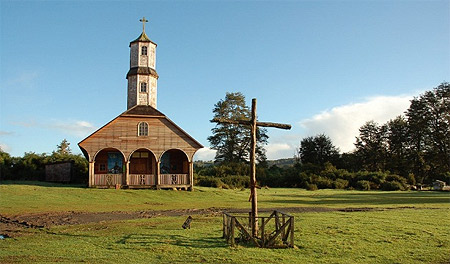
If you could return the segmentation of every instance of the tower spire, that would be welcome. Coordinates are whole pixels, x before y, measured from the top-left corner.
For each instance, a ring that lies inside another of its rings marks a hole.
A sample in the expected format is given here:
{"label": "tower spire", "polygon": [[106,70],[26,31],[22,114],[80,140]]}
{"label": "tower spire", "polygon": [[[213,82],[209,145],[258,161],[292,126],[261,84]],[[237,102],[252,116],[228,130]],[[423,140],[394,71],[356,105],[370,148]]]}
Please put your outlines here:
{"label": "tower spire", "polygon": [[129,109],[136,105],[148,105],[156,108],[157,100],[157,85],[158,75],[156,71],[156,44],[149,39],[145,32],[145,23],[149,21],[144,17],[139,21],[143,23],[143,31],[138,38],[131,42],[130,43],[130,68],[126,77],[128,81],[128,93],[127,108]]}
{"label": "tower spire", "polygon": [[140,22],[144,23],[143,24],[143,32],[145,32],[145,23],[148,22],[147,18],[146,20],[144,16],[141,20],[140,18]]}

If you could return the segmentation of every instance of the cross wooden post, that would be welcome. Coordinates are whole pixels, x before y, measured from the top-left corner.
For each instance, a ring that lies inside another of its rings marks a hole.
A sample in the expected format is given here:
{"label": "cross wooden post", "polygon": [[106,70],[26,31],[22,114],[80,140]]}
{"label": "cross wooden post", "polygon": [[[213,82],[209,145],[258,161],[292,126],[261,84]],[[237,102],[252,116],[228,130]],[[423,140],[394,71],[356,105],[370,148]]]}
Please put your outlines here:
{"label": "cross wooden post", "polygon": [[256,172],[256,165],[255,160],[257,127],[273,127],[283,129],[291,129],[291,125],[287,124],[274,123],[270,122],[257,122],[256,109],[256,98],[252,98],[251,120],[231,120],[219,118],[214,118],[211,122],[243,125],[251,126],[251,140],[250,163],[251,170],[250,181],[250,185],[251,191],[250,198],[252,205],[251,218],[251,222],[252,236],[257,238],[258,230],[258,215],[257,196],[256,187],[257,189]]}

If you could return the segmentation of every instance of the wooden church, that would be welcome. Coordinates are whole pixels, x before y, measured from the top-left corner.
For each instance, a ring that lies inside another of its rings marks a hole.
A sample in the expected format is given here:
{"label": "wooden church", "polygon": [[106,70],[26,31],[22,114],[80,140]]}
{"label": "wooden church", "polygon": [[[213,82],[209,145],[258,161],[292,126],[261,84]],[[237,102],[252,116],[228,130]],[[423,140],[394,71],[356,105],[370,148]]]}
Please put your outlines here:
{"label": "wooden church", "polygon": [[131,188],[179,188],[193,190],[193,157],[196,151],[203,146],[157,109],[157,85],[158,75],[156,71],[156,44],[145,34],[145,18],[143,18],[143,31],[141,35],[130,43],[130,68],[126,76],[128,81],[127,110],[77,144],[89,162],[89,187],[95,187],[104,188],[121,186]]}

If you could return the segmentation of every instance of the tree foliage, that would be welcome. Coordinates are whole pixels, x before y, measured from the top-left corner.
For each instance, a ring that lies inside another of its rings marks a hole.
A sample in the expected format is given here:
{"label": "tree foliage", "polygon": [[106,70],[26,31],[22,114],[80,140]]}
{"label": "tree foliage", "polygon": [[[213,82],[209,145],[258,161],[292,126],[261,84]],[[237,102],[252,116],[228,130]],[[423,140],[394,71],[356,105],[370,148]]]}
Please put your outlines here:
{"label": "tree foliage", "polygon": [[87,182],[88,176],[88,161],[81,155],[72,154],[69,147],[70,143],[64,139],[50,155],[45,153],[39,154],[32,152],[27,152],[21,157],[12,157],[7,153],[0,150],[0,180],[32,180],[45,181],[45,165],[48,164],[60,162],[72,162],[73,166],[73,182],[82,183]]}
{"label": "tree foliage", "polygon": [[[404,116],[399,116],[383,124],[378,124],[373,121],[368,121],[360,128],[355,144],[355,151],[341,154],[328,136],[322,134],[302,139],[298,153],[299,162],[290,167],[263,166],[265,157],[263,145],[267,143],[266,130],[260,129],[258,133],[257,156],[260,162],[257,168],[257,178],[259,186],[306,188],[310,190],[326,188],[372,190],[376,189],[387,190],[403,190],[414,184],[428,184],[437,179],[445,181],[450,185],[450,87],[448,83],[442,83],[437,87],[411,100],[411,104]],[[213,135],[208,138],[213,148],[217,150],[216,163],[196,165],[195,170],[196,184],[224,188],[241,188],[248,187],[249,179],[249,167],[247,163],[250,144],[250,128],[243,126],[223,124],[218,124],[212,129]],[[0,150],[0,179],[42,180],[45,176],[44,169],[45,164],[63,161],[70,161],[74,163],[76,173],[87,180],[88,163],[83,156],[71,154],[69,141],[63,140],[51,155],[28,152],[22,157],[12,157],[7,153]],[[250,111],[245,102],[245,97],[240,93],[227,93],[225,99],[218,102],[213,109],[214,118],[239,119],[250,120]]]}
{"label": "tree foliage", "polygon": [[412,100],[410,108],[406,111],[410,138],[411,158],[414,162],[414,166],[413,171],[420,179],[424,179],[450,171],[450,87],[449,83],[443,83],[431,91],[427,91],[422,95]]}
{"label": "tree foliage", "polygon": [[57,146],[56,154],[57,153],[62,155],[71,154],[70,143],[65,139],[61,140],[63,141]]}
{"label": "tree foliage", "polygon": [[[276,166],[266,167],[259,167],[257,174],[258,181],[261,186],[282,187],[298,187],[310,189],[323,188],[351,188],[365,190],[373,189],[392,190],[401,190],[406,189],[408,185],[421,184],[429,184],[435,180],[442,180],[450,184],[450,84],[445,82],[433,89],[413,99],[404,116],[398,116],[382,125],[370,120],[360,127],[359,134],[356,138],[355,151],[340,154],[329,137],[323,134],[309,137],[302,139],[296,158],[298,162],[293,167],[281,168]],[[204,177],[230,177],[236,174],[237,167],[224,164],[217,168],[199,168],[199,173]],[[225,116],[229,118],[236,118],[231,116]]]}
{"label": "tree foliage", "polygon": [[358,157],[363,169],[372,171],[383,170],[385,169],[386,153],[386,126],[379,126],[376,122],[372,121],[368,121],[359,129],[360,135],[356,139],[355,148],[356,146],[356,153]]}
{"label": "tree foliage", "polygon": [[[212,136],[207,137],[212,149],[217,150],[215,158],[216,162],[234,163],[245,162],[249,160],[249,155],[251,146],[250,127],[242,125],[217,123],[215,127],[212,130]],[[246,104],[244,94],[237,92],[235,93],[226,93],[225,99],[215,104],[213,110],[214,118],[234,120],[251,120],[251,113],[249,108]],[[258,128],[257,133],[256,158],[260,163],[266,160],[264,145],[268,143],[267,142],[268,137],[265,129]]]}
{"label": "tree foliage", "polygon": [[336,164],[339,156],[339,152],[338,148],[334,146],[330,138],[324,134],[319,134],[319,135],[307,137],[302,140],[298,152],[299,158],[302,164],[310,163],[322,166],[328,162]]}

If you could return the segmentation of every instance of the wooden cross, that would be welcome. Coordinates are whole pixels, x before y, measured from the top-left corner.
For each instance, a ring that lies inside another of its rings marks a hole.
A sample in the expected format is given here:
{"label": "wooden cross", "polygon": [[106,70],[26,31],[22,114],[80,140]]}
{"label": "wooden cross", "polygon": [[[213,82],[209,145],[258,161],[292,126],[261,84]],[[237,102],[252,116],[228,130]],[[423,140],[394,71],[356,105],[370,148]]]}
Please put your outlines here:
{"label": "wooden cross", "polygon": [[256,166],[255,161],[256,143],[256,139],[257,127],[273,127],[283,129],[291,129],[291,125],[287,124],[274,123],[270,122],[257,122],[256,111],[256,98],[252,99],[251,120],[231,120],[220,118],[216,118],[211,121],[218,123],[234,124],[251,126],[251,141],[250,164],[251,168],[250,183],[251,190],[250,199],[252,203],[251,221],[252,236],[257,238],[258,228],[258,210],[257,206],[256,179]]}
{"label": "wooden cross", "polygon": [[149,21],[145,19],[145,18],[144,16],[141,20],[140,18],[140,22],[144,23],[143,24],[143,32],[145,32],[145,23]]}

